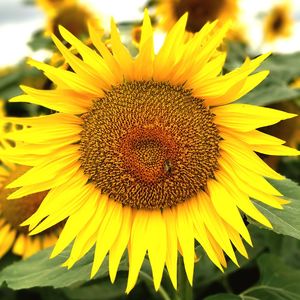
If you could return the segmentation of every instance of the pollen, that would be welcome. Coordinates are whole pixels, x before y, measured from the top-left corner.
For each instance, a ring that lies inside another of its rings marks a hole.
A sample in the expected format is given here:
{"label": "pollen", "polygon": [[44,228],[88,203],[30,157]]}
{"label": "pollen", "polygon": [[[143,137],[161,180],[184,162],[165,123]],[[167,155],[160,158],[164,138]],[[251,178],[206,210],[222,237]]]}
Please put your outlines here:
{"label": "pollen", "polygon": [[91,182],[104,194],[108,194],[110,198],[132,208],[158,209],[174,206],[196,195],[200,190],[205,190],[208,178],[213,178],[214,171],[218,169],[219,147],[220,136],[217,128],[213,121],[215,117],[204,104],[202,99],[194,98],[190,90],[185,89],[183,85],[175,86],[167,82],[151,81],[134,81],[124,82],[114,87],[101,98],[95,99],[89,111],[82,116],[83,122],[80,142],[81,166]]}

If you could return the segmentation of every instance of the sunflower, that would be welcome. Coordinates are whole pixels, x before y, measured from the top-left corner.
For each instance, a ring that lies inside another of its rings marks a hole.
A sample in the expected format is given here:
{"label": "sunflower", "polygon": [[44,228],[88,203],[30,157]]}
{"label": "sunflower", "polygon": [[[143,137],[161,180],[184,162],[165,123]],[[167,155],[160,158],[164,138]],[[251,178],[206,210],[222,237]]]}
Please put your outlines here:
{"label": "sunflower", "polygon": [[137,25],[135,26],[134,26],[131,32],[131,36],[133,44],[137,47],[138,47],[141,39],[141,28],[142,30],[141,26]]}
{"label": "sunflower", "polygon": [[62,39],[57,26],[61,25],[67,29],[73,34],[78,37],[81,36],[85,36],[88,34],[87,21],[92,22],[95,28],[101,31],[100,20],[97,18],[89,11],[87,7],[81,4],[76,0],[38,0],[37,3],[45,12],[48,18],[45,33],[48,35],[54,34]]}
{"label": "sunflower", "polygon": [[[219,20],[219,27],[229,20],[233,20],[237,21],[239,9],[237,0],[162,0],[158,1],[156,13],[159,18],[160,27],[164,28],[167,32],[186,11],[189,15],[186,27],[186,31],[193,33],[197,32],[209,21]],[[229,37],[237,39],[241,37],[239,31],[242,29],[237,26],[236,30],[231,29]]]}
{"label": "sunflower", "polygon": [[[11,201],[7,200],[8,197],[14,190],[5,189],[5,185],[11,182],[29,170],[29,166],[23,166],[10,163],[7,161],[1,160],[0,171],[0,250],[0,258],[2,257],[11,249],[14,254],[22,256],[24,258],[28,257],[40,250],[54,245],[57,240],[59,227],[50,228],[45,232],[31,238],[28,234],[28,228],[19,226],[22,222],[32,215],[37,209],[47,193],[46,191],[41,192],[25,196],[19,201]],[[0,144],[1,148],[9,149],[10,145],[5,140],[3,136],[6,129],[6,125],[4,119],[4,115],[2,109],[3,104],[1,102],[0,129]]]}
{"label": "sunflower", "polygon": [[288,38],[292,33],[292,29],[293,21],[291,8],[289,0],[283,3],[275,6],[273,8],[265,18],[264,25],[264,39],[268,42],[272,42],[278,38]]}
{"label": "sunflower", "polygon": [[171,29],[158,53],[153,51],[153,33],[149,15],[145,12],[138,56],[133,57],[122,43],[115,22],[111,22],[111,52],[90,25],[90,37],[98,53],[92,50],[61,26],[60,31],[65,40],[79,51],[82,59],[74,55],[53,35],[53,40],[74,71],[63,70],[29,59],[30,64],[43,71],[56,85],[56,89],[45,91],[22,86],[26,94],[13,98],[11,102],[31,102],[58,111],[50,115],[30,118],[8,118],[7,122],[27,126],[22,130],[10,133],[6,137],[22,142],[15,148],[2,154],[17,163],[33,166],[33,168],[10,184],[9,188],[21,187],[8,198],[12,199],[49,190],[40,207],[23,225],[29,225],[32,235],[37,234],[68,218],[51,255],[55,257],[72,242],[72,250],[65,264],[69,269],[95,245],[95,249],[91,277],[95,276],[108,252],[110,279],[114,282],[121,257],[127,248],[129,263],[127,293],[135,286],[145,255],[148,255],[152,269],[155,289],[159,288],[165,264],[175,289],[177,285],[177,266],[178,250],[182,256],[188,279],[192,284],[194,268],[194,246],[195,240],[201,245],[214,264],[221,270],[226,266],[225,253],[238,265],[234,248],[247,258],[242,239],[252,246],[250,235],[243,221],[240,211],[267,227],[272,227],[269,221],[256,207],[249,197],[280,209],[287,201],[264,177],[282,180],[282,176],[267,166],[254,152],[281,155],[298,155],[299,151],[283,146],[283,141],[255,130],[296,115],[267,108],[232,103],[255,87],[269,74],[266,70],[250,75],[269,54],[247,60],[237,69],[222,76],[222,68],[227,54],[216,51],[228,29],[228,25],[217,27],[217,22],[207,24],[189,40],[185,40],[186,13]]}

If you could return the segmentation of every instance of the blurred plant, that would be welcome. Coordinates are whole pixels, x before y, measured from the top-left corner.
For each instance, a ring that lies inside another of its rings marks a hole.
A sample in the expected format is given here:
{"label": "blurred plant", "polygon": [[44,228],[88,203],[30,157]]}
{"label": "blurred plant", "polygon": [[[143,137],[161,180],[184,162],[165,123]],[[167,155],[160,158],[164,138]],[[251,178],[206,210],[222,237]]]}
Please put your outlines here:
{"label": "blurred plant", "polygon": [[269,13],[265,16],[264,23],[264,38],[266,42],[272,42],[279,38],[287,38],[291,36],[294,23],[293,17],[292,16],[292,12],[290,0],[286,0],[282,3],[278,4],[273,7]]}
{"label": "blurred plant", "polygon": [[47,25],[45,31],[46,35],[54,34],[60,39],[62,39],[58,27],[60,25],[69,30],[71,33],[80,38],[86,38],[88,35],[88,30],[87,23],[90,22],[93,26],[99,30],[101,30],[101,19],[97,16],[92,13],[86,5],[82,4],[77,0],[37,0],[37,4],[43,9],[47,17]]}
{"label": "blurred plant", "polygon": [[16,190],[6,188],[7,184],[8,184],[15,180],[26,172],[30,170],[30,167],[14,164],[3,158],[1,154],[3,150],[9,151],[12,147],[13,142],[6,139],[10,133],[18,129],[11,127],[8,127],[7,120],[4,121],[4,117],[3,102],[1,102],[0,129],[0,259],[11,249],[14,254],[19,255],[25,258],[32,255],[41,250],[54,245],[57,239],[60,227],[59,225],[49,229],[48,231],[34,237],[30,237],[28,228],[19,226],[20,224],[36,211],[47,194],[45,191],[37,193],[24,197],[18,202],[8,200],[10,195]]}
{"label": "blurred plant", "polygon": [[245,37],[243,33],[243,27],[241,22],[239,22],[239,0],[156,0],[148,3],[148,5],[154,6],[154,13],[153,17],[159,29],[166,31],[168,31],[186,11],[189,15],[186,30],[187,32],[194,33],[198,32],[206,22],[210,21],[211,22],[217,19],[219,20],[218,26],[222,26],[229,20],[233,21],[230,29],[227,35],[229,39],[244,41]]}

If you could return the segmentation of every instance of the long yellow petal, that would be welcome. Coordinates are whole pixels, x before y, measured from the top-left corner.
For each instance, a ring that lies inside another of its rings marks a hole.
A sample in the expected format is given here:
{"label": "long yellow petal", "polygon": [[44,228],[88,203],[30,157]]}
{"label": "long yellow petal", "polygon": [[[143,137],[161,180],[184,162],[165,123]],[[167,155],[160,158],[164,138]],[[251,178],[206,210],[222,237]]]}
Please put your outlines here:
{"label": "long yellow petal", "polygon": [[163,211],[163,217],[165,221],[166,227],[167,233],[166,231],[167,237],[167,247],[166,264],[169,274],[172,283],[175,289],[177,289],[177,264],[178,250],[177,246],[178,242],[176,231],[173,229],[176,228],[176,223],[175,216],[173,212],[170,208],[165,208]]}
{"label": "long yellow petal", "polygon": [[224,127],[219,126],[220,133],[221,137],[223,132],[245,142],[246,143],[252,145],[258,144],[263,145],[281,145],[285,143],[285,141],[270,135],[264,133],[257,130],[255,130],[247,132],[243,132],[235,131],[235,130]]}
{"label": "long yellow petal", "polygon": [[149,220],[151,216],[151,212],[146,210],[141,209],[136,211],[133,222],[129,250],[128,248],[129,256],[129,268],[128,281],[126,290],[126,294],[130,292],[134,286],[137,280],[140,269],[142,265],[147,248],[147,228]]}
{"label": "long yellow petal", "polygon": [[211,199],[214,206],[219,215],[237,231],[241,234],[248,244],[252,245],[251,239],[248,231],[239,212],[239,211],[232,199],[230,195],[227,191],[223,186],[223,185],[214,180],[208,180],[208,188]]}
{"label": "long yellow petal", "polygon": [[[93,216],[97,208],[99,195],[98,196],[98,191],[95,191],[89,199],[83,205],[78,211],[70,216],[67,221],[62,231],[59,236],[59,237],[51,254],[51,258],[55,257],[63,251],[73,240],[86,225]],[[80,220],[80,222],[77,221]]]}
{"label": "long yellow petal", "polygon": [[187,277],[191,285],[193,284],[194,262],[194,228],[193,223],[189,215],[189,211],[188,207],[186,203],[178,204],[174,209],[176,215],[176,229],[179,243],[182,250],[182,254]]}
{"label": "long yellow petal", "polygon": [[98,32],[92,23],[93,22],[89,22],[88,25],[89,32],[92,42],[96,48],[100,53],[107,65],[115,76],[118,82],[122,82],[123,78],[123,77],[120,66],[108,48],[101,40],[101,36],[99,36]]}
{"label": "long yellow petal", "polygon": [[253,170],[256,173],[263,176],[279,180],[281,180],[285,178],[272,169],[264,162],[244,143],[235,139],[231,139],[230,137],[226,137],[226,140],[220,141],[220,147],[223,151],[222,156],[228,160],[233,161],[247,169]]}
{"label": "long yellow petal", "polygon": [[222,126],[231,128],[237,131],[245,132],[253,130],[257,128],[274,124],[282,120],[288,119],[297,116],[294,114],[288,113],[281,111],[269,108],[245,104],[228,104],[230,105],[221,106],[212,108],[211,110],[216,116],[214,120],[215,123]]}
{"label": "long yellow petal", "polygon": [[184,14],[173,27],[169,32],[166,37],[165,41],[155,58],[154,67],[154,72],[153,76],[154,80],[161,81],[166,81],[170,80],[173,69],[175,65],[178,52],[182,46],[184,40],[186,21],[187,23],[187,14]]}
{"label": "long yellow petal", "polygon": [[97,241],[94,255],[94,259],[91,272],[91,278],[93,278],[96,274],[102,264],[105,257],[108,252],[116,239],[120,229],[122,222],[122,204],[113,200],[109,200],[107,206],[107,210],[105,215],[102,221],[97,234]]}
{"label": "long yellow petal", "polygon": [[147,235],[148,249],[148,253],[152,270],[154,285],[156,291],[159,289],[164,267],[166,260],[167,247],[166,224],[163,218],[160,210],[153,210],[149,219],[148,224]]}
{"label": "long yellow petal", "polygon": [[64,264],[70,268],[82,257],[90,250],[92,246],[96,243],[98,230],[105,215],[107,207],[108,199],[108,195],[99,195],[98,201],[98,205],[92,218],[88,222],[82,229],[77,236],[75,240],[68,261]]}
{"label": "long yellow petal", "polygon": [[269,228],[272,228],[272,225],[268,219],[256,208],[247,195],[238,189],[237,189],[235,185],[232,181],[230,177],[228,177],[226,173],[218,172],[216,172],[215,176],[218,181],[221,182],[227,191],[232,197],[237,207],[239,207],[242,211],[255,220]]}
{"label": "long yellow petal", "polygon": [[97,72],[101,74],[101,78],[106,78],[108,83],[109,81],[112,85],[118,83],[118,80],[106,64],[101,56],[100,56],[93,50],[87,46],[66,29],[59,25],[59,29],[61,34],[63,38],[76,48],[82,57],[84,62],[86,63]]}
{"label": "long yellow petal", "polygon": [[124,75],[125,79],[132,79],[133,73],[133,60],[127,48],[122,44],[119,33],[118,32],[117,27],[113,19],[111,21],[111,37],[112,51],[115,58],[119,65],[122,70],[122,74]]}
{"label": "long yellow petal", "polygon": [[2,238],[0,244],[0,258],[4,256],[9,250],[12,246],[15,240],[16,234],[16,230],[12,229],[3,237]]}
{"label": "long yellow petal", "polygon": [[253,152],[254,151],[270,155],[291,156],[296,156],[300,155],[300,151],[299,151],[296,149],[283,145],[262,145],[258,144],[260,145],[252,145]]}
{"label": "long yellow petal", "polygon": [[109,252],[109,273],[112,284],[115,280],[119,264],[122,256],[128,244],[131,232],[132,222],[132,208],[130,207],[125,206],[121,209],[123,210],[122,214],[123,214],[121,229],[119,232],[119,234],[116,239]]}
{"label": "long yellow petal", "polygon": [[52,180],[59,175],[60,172],[65,171],[65,167],[66,168],[74,163],[74,162],[79,161],[80,156],[78,152],[78,146],[73,146],[69,152],[70,153],[66,152],[64,157],[55,157],[55,159],[48,162],[34,167],[28,171],[23,175],[19,177],[8,185],[5,187],[10,188],[15,188],[21,186],[26,186]]}
{"label": "long yellow petal", "polygon": [[227,174],[235,183],[237,187],[251,197],[268,205],[282,210],[281,200],[282,199],[266,193],[261,190],[259,190],[251,185],[249,180],[246,176],[246,178],[240,177],[240,176],[239,172],[234,172],[234,170],[231,166],[232,162],[231,160],[226,160],[225,158],[219,159],[220,170],[221,170]]}
{"label": "long yellow petal", "polygon": [[213,263],[222,271],[223,271],[223,269],[217,256],[208,238],[205,227],[204,222],[204,218],[201,212],[198,207],[198,200],[196,199],[190,199],[188,202],[189,210],[192,220],[193,218],[195,237],[197,241],[198,241]]}
{"label": "long yellow petal", "polygon": [[227,233],[223,223],[221,216],[217,212],[211,201],[206,193],[203,192],[197,195],[199,211],[202,217],[205,226],[215,240],[225,252],[236,265],[238,265],[238,263]]}

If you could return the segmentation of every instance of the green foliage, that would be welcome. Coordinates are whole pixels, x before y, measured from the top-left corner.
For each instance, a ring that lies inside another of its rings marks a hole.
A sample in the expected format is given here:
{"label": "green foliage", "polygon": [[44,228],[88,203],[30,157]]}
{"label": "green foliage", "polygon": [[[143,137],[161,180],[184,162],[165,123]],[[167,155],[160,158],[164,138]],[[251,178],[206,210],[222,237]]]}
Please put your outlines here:
{"label": "green foliage", "polygon": [[[0,274],[0,283],[4,283],[8,287],[15,290],[24,289],[35,287],[50,286],[57,288],[72,286],[75,286],[90,280],[90,273],[93,260],[93,251],[91,251],[72,268],[69,270],[61,266],[67,259],[69,255],[69,251],[68,249],[55,258],[50,260],[49,257],[52,249],[47,249],[42,251],[26,260],[19,261],[5,268]],[[100,278],[107,277],[108,273],[108,259],[106,258],[102,266],[97,274],[96,278]],[[125,258],[120,263],[119,270],[127,270],[127,262]]]}
{"label": "green foliage", "polygon": [[285,197],[287,199],[291,201],[289,204],[285,205],[283,210],[276,209],[259,202],[254,203],[258,208],[271,222],[273,226],[273,230],[278,233],[291,236],[300,239],[300,187],[294,182],[290,180],[287,179],[282,181],[271,180],[272,185],[280,191]]}
{"label": "green foliage", "polygon": [[258,265],[260,272],[260,281],[255,285],[247,289],[238,295],[230,294],[219,294],[205,298],[205,300],[300,300],[300,270],[297,270],[288,266],[282,261],[280,257],[270,254],[265,254],[258,258]]}
{"label": "green foliage", "polygon": [[[300,89],[291,88],[290,85],[296,78],[300,77],[300,70],[299,66],[300,56],[300,52],[289,54],[288,55],[272,54],[256,71],[265,70],[269,70],[270,73],[266,79],[253,90],[238,100],[238,102],[264,106],[279,102],[291,100],[296,100],[300,98]],[[229,43],[229,53],[225,68],[227,72],[240,66],[248,54],[245,45],[237,43]]]}
{"label": "green foliage", "polygon": [[35,32],[28,44],[31,48],[31,49],[37,51],[35,50],[45,49],[54,50],[55,48],[51,38],[46,36],[42,30]]}

